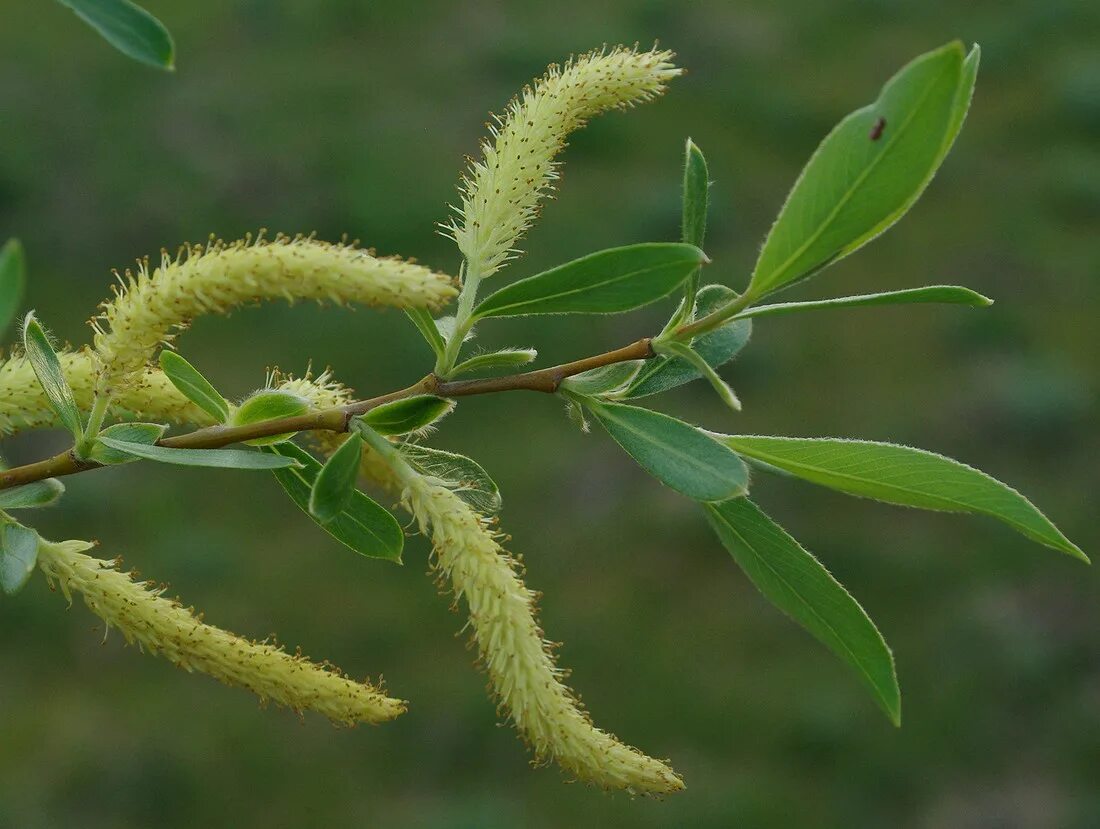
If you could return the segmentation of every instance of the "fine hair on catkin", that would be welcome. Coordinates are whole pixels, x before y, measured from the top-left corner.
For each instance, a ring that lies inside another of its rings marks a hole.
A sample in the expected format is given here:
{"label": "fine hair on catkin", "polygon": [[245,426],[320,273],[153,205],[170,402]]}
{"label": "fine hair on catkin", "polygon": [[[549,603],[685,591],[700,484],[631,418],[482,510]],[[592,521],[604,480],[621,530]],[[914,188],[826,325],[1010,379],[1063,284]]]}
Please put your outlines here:
{"label": "fine hair on catkin", "polygon": [[445,225],[467,261],[468,273],[478,279],[495,273],[516,253],[515,246],[535,219],[542,199],[549,193],[559,174],[555,156],[565,147],[567,137],[590,118],[608,110],[629,107],[664,93],[667,82],[683,72],[672,64],[673,52],[655,49],[646,51],[618,47],[590,52],[570,60],[563,66],[551,66],[545,75],[523,89],[489,125],[491,136],[481,144],[482,159],[471,159],[461,182],[461,204],[454,209],[458,216]]}
{"label": "fine hair on catkin", "polygon": [[298,654],[290,655],[275,644],[250,641],[208,624],[177,601],[163,597],[164,587],[139,582],[117,568],[118,562],[101,561],[84,553],[95,545],[85,541],[43,542],[39,546],[38,564],[52,584],[56,584],[71,603],[73,592],[80,593],[89,609],[109,627],[118,629],[130,644],[136,643],[142,650],[161,655],[185,670],[203,672],[226,684],[247,689],[265,701],[271,701],[299,712],[310,710],[322,714],[336,724],[382,723],[405,712],[406,703],[389,697],[369,683],[352,681],[327,663],[315,664]]}

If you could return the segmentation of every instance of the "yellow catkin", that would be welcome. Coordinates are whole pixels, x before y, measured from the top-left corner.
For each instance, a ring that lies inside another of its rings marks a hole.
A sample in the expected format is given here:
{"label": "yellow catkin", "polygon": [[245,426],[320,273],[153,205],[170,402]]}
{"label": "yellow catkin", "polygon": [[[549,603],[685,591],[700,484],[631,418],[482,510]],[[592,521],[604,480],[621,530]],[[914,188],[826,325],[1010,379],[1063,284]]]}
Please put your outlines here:
{"label": "yellow catkin", "polygon": [[[143,367],[132,375],[131,380],[119,388],[112,404],[112,414],[129,419],[147,420],[204,426],[212,423],[209,415],[182,395],[159,369]],[[23,356],[15,356],[0,365],[0,436],[28,429],[58,426],[57,418],[33,372],[30,364]],[[90,351],[60,352],[59,357],[64,375],[72,388],[77,406],[86,411],[92,404],[96,382],[96,363]]]}
{"label": "yellow catkin", "polygon": [[163,597],[163,587],[135,582],[130,575],[117,569],[117,562],[107,562],[83,554],[94,545],[86,541],[40,542],[38,564],[52,584],[56,584],[71,602],[73,592],[80,593],[90,610],[112,628],[118,629],[130,643],[154,654],[160,654],[184,670],[203,672],[226,684],[247,689],[261,698],[298,711],[312,710],[341,725],[374,724],[391,720],[407,710],[405,702],[387,697],[371,684],[352,681],[330,666],[313,663],[299,655],[290,655],[274,644],[250,641],[205,623],[178,602]]}
{"label": "yellow catkin", "polygon": [[513,255],[516,244],[536,217],[540,201],[550,191],[557,176],[555,157],[563,148],[569,133],[583,126],[589,118],[610,109],[627,107],[648,100],[664,91],[666,82],[682,72],[670,63],[674,53],[659,50],[641,51],[621,47],[587,53],[566,63],[564,67],[554,66],[510,102],[503,116],[493,116],[491,139],[482,143],[482,160],[472,160],[462,183],[462,197],[457,219],[448,226],[471,271],[480,278],[496,272]]}
{"label": "yellow catkin", "polygon": [[102,306],[102,313],[93,320],[95,349],[105,365],[100,388],[104,390],[143,367],[159,346],[201,314],[223,314],[242,305],[269,299],[299,299],[437,310],[456,295],[453,278],[399,258],[381,258],[351,245],[325,243],[306,237],[279,237],[271,241],[249,240],[189,247],[175,259],[163,253],[160,264],[151,274],[144,264],[136,274],[127,274],[122,290]]}
{"label": "yellow catkin", "polygon": [[451,583],[456,598],[463,599],[468,607],[474,638],[495,694],[539,759],[552,760],[579,779],[610,789],[621,789],[640,794],[665,795],[684,789],[680,777],[664,763],[643,754],[596,727],[569,688],[561,681],[564,673],[555,663],[536,616],[535,597],[520,578],[519,565],[499,544],[488,522],[446,486],[418,475],[404,476],[406,505],[417,518],[425,535],[430,532],[440,574]]}

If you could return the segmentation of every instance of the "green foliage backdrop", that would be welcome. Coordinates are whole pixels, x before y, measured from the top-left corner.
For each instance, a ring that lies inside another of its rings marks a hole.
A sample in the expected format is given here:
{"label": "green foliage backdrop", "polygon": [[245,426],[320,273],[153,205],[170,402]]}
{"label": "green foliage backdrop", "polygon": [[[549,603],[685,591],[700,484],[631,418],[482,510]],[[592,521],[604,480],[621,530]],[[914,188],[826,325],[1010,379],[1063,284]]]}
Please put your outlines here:
{"label": "green foliage backdrop", "polygon": [[[843,666],[764,602],[719,549],[693,505],[654,485],[607,441],[566,428],[553,401],[520,396],[469,400],[445,426],[439,445],[475,453],[505,492],[504,517],[544,603],[541,611],[578,688],[609,729],[674,760],[690,789],[665,803],[613,798],[524,767],[525,750],[495,719],[451,615],[425,576],[426,544],[410,543],[404,568],[371,566],[291,512],[275,481],[141,465],[73,478],[65,507],[37,522],[46,536],[99,535],[136,567],[168,580],[219,624],[257,636],[271,630],[358,673],[384,666],[394,691],[415,701],[408,714],[383,728],[335,731],[323,720],[257,709],[252,697],[101,642],[82,606],[62,614],[41,580],[0,607],[0,827],[262,826],[370,822],[407,826],[1095,826],[1100,820],[1094,773],[1100,761],[1098,582],[1093,573],[990,522],[880,508],[806,485],[757,478],[754,494],[862,600],[901,656],[907,724],[897,732],[866,701]],[[674,401],[679,413],[726,432],[849,435],[920,445],[972,463],[1034,495],[1086,552],[1100,548],[1092,518],[1098,451],[1100,155],[1100,14],[1086,2],[1022,2],[962,8],[958,3],[577,3],[148,2],[177,40],[177,73],[155,73],[119,56],[58,5],[17,0],[20,25],[0,28],[0,237],[21,236],[32,274],[28,298],[63,338],[84,339],[81,314],[133,253],[265,227],[357,236],[384,252],[416,251],[428,265],[454,270],[454,247],[434,234],[464,155],[475,150],[485,116],[550,61],[602,42],[663,41],[692,72],[655,105],[599,119],[572,140],[560,193],[530,237],[515,277],[612,245],[678,236],[682,137],[689,132],[705,149],[714,180],[707,250],[721,266],[746,273],[794,175],[825,131],[909,57],[954,36],[983,44],[982,78],[966,129],[924,201],[870,252],[835,266],[828,291],[810,282],[799,298],[959,281],[999,300],[983,314],[904,308],[770,319],[730,373],[747,411],[729,416],[701,383]],[[415,380],[428,354],[402,315],[269,307],[199,324],[187,337],[187,353],[227,393],[257,387],[269,359],[294,372],[331,363],[365,395]],[[541,345],[545,364],[601,350],[659,327],[664,308],[631,317],[500,321],[484,341]],[[61,435],[13,443],[16,462],[62,448]]]}

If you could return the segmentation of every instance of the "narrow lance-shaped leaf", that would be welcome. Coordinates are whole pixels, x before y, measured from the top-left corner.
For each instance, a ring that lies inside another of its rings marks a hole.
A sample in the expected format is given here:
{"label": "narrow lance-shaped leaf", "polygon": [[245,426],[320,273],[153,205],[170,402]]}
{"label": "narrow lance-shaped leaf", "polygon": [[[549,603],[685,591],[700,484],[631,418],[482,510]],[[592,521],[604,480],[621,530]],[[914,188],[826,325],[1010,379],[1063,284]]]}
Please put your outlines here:
{"label": "narrow lance-shaped leaf", "polygon": [[0,528],[0,590],[9,595],[13,595],[23,588],[31,575],[37,562],[39,536],[35,530],[13,523],[5,523]]}
{"label": "narrow lance-shaped leaf", "polygon": [[6,332],[17,314],[24,293],[26,278],[25,258],[22,246],[18,239],[13,238],[8,240],[0,250],[0,336]]}
{"label": "narrow lance-shaped leaf", "polygon": [[416,431],[430,425],[454,409],[454,401],[430,395],[418,395],[378,406],[359,418],[378,433],[386,435],[404,434]]}
{"label": "narrow lance-shaped leaf", "polygon": [[174,69],[174,44],[170,34],[160,21],[144,9],[128,0],[59,0],[93,28],[109,43],[125,55],[145,64],[170,71]]}
{"label": "narrow lance-shaped leaf", "polygon": [[533,314],[614,313],[635,309],[667,296],[686,280],[695,269],[707,261],[705,254],[695,246],[677,243],[644,243],[597,252],[509,285],[489,296],[475,311],[475,318],[518,316]]}
{"label": "narrow lance-shaped leaf", "polygon": [[111,465],[136,461],[138,458],[129,453],[111,448],[102,442],[103,437],[126,442],[147,445],[153,445],[162,437],[167,427],[161,424],[134,422],[113,424],[102,430],[88,453],[89,459],[102,464]]}
{"label": "narrow lance-shaped leaf", "polygon": [[727,445],[747,457],[753,458],[812,482],[850,494],[899,505],[942,511],[983,514],[1000,520],[1037,542],[1088,562],[1082,550],[1068,539],[1033,505],[1017,491],[974,468],[940,455],[904,446],[860,440],[795,438],[737,435],[718,437]]}
{"label": "narrow lance-shaped leaf", "polygon": [[78,444],[83,436],[82,420],[74,399],[72,391],[63,375],[57,355],[45,332],[32,311],[27,314],[23,326],[23,341],[26,355],[39,382],[43,389],[50,404],[63,424],[73,436]]}
{"label": "narrow lance-shaped leaf", "polygon": [[352,434],[329,458],[313,481],[308,507],[309,512],[314,518],[323,523],[329,522],[346,509],[351,502],[362,457],[363,440],[359,434]]}
{"label": "narrow lance-shaped leaf", "polygon": [[446,344],[435,321],[427,310],[418,308],[416,309],[405,309],[406,314],[437,357],[442,356],[446,348]]}
{"label": "narrow lance-shaped leaf", "polygon": [[[357,553],[369,557],[384,559],[400,563],[404,540],[404,534],[400,524],[392,514],[359,490],[354,490],[348,505],[337,515],[326,523],[316,522],[331,536]],[[322,464],[294,443],[289,441],[264,448],[260,451],[294,460],[299,466],[275,470],[274,475],[292,500],[308,515],[313,484],[322,469]]]}
{"label": "narrow lance-shaped leaf", "polygon": [[893,224],[911,207],[932,178],[961,123],[958,113],[961,89],[974,78],[963,76],[963,46],[955,42],[914,59],[888,82],[875,102],[848,115],[823,141],[799,177],[766,240],[753,273],[748,292],[755,298],[810,275],[857,249]]}
{"label": "narrow lance-shaped leaf", "polygon": [[186,397],[218,422],[223,423],[230,417],[229,403],[196,368],[176,352],[164,349],[159,356],[159,364],[172,384]]}
{"label": "narrow lance-shaped leaf", "polygon": [[748,485],[748,471],[743,461],[732,451],[695,427],[664,414],[633,406],[582,398],[581,401],[618,444],[648,472],[664,484],[690,498],[700,501],[719,501],[746,494]]}
{"label": "narrow lance-shaped leaf", "polygon": [[55,503],[65,491],[64,485],[57,478],[49,478],[0,491],[0,509],[4,510],[45,507]]}
{"label": "narrow lance-shaped leaf", "polygon": [[476,355],[456,365],[451,373],[452,376],[491,369],[512,368],[520,367],[529,364],[537,358],[537,351],[533,349],[522,349],[510,348]]}
{"label": "narrow lance-shaped leaf", "polygon": [[292,458],[273,456],[254,451],[241,449],[198,449],[167,447],[120,440],[101,434],[98,441],[107,447],[138,458],[176,465],[247,470],[267,470],[293,466],[295,462]]}
{"label": "narrow lance-shaped leaf", "polygon": [[936,285],[909,289],[812,301],[767,304],[750,307],[735,316],[739,320],[837,308],[929,303],[966,305],[972,307],[987,307],[993,304],[993,300],[967,288],[959,286]]}
{"label": "narrow lance-shaped leaf", "polygon": [[678,358],[691,365],[708,381],[716,393],[726,406],[734,411],[740,411],[742,407],[739,399],[727,382],[707,362],[704,357],[685,343],[674,341],[661,344],[659,353],[674,358]]}
{"label": "narrow lance-shaped leaf", "polygon": [[[682,242],[703,248],[707,220],[709,187],[709,174],[704,154],[689,137],[686,142],[683,187],[682,210]],[[684,308],[689,311],[693,307],[699,283],[699,269],[697,268],[689,278],[686,289]]]}
{"label": "narrow lance-shaped leaf", "polygon": [[[618,396],[625,399],[639,398],[663,392],[700,378],[701,374],[697,367],[690,362],[674,357],[658,356],[645,362],[639,370],[630,385]],[[695,339],[691,347],[713,368],[717,368],[733,359],[748,342],[752,331],[751,320],[729,322],[714,330]],[[700,318],[728,304],[737,294],[724,285],[708,285],[699,290],[696,317]]]}
{"label": "narrow lance-shaped leaf", "polygon": [[631,381],[641,368],[649,363],[639,360],[634,360],[602,366],[564,379],[560,388],[582,395],[592,396],[613,393]]}
{"label": "narrow lance-shaped leaf", "polygon": [[859,604],[818,560],[745,497],[704,506],[711,526],[737,563],[763,595],[854,668],[873,694],[876,701],[895,725],[900,725],[901,701],[892,654],[880,633]]}

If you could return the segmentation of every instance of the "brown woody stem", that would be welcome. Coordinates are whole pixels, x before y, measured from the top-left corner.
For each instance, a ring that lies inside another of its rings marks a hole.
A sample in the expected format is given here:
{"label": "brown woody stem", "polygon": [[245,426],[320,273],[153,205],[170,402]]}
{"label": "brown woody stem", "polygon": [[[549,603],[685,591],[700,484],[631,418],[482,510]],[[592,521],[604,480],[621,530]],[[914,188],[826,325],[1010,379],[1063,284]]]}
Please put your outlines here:
{"label": "brown woody stem", "polygon": [[[181,435],[163,438],[157,443],[164,447],[193,449],[214,449],[249,440],[298,431],[346,431],[350,420],[383,404],[419,394],[430,394],[450,398],[517,390],[555,394],[565,378],[593,369],[625,361],[649,359],[654,354],[648,337],[620,349],[547,368],[507,376],[466,380],[441,380],[432,373],[409,387],[380,396],[306,414],[240,426],[212,426]],[[52,477],[59,477],[99,468],[102,464],[77,458],[70,450],[46,459],[0,472],[0,490]]]}

